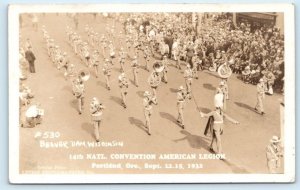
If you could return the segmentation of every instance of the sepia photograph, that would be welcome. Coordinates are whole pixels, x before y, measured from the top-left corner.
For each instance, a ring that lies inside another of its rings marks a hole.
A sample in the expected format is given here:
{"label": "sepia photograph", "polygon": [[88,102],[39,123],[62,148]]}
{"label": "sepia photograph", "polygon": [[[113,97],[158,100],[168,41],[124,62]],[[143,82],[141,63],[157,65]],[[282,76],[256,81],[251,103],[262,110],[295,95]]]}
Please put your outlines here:
{"label": "sepia photograph", "polygon": [[290,4],[211,5],[191,4],[155,4],[75,5],[10,5],[9,11],[9,166],[11,183],[186,183],[225,182],[293,182],[295,175],[295,80],[294,7]]}

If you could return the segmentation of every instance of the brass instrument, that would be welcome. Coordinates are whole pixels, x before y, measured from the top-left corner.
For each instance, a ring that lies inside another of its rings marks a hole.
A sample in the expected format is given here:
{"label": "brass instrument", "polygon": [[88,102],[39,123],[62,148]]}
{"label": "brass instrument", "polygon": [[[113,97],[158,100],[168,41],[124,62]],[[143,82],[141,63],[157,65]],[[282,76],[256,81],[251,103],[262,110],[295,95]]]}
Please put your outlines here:
{"label": "brass instrument", "polygon": [[80,80],[85,81],[89,80],[90,76],[90,72],[87,70],[81,70],[78,72],[78,76]]}
{"label": "brass instrument", "polygon": [[224,78],[229,78],[231,76],[232,72],[231,68],[225,63],[223,64],[219,67],[217,71],[220,77],[226,79]]}
{"label": "brass instrument", "polygon": [[161,75],[160,77],[159,73],[155,72],[152,72],[148,79],[148,83],[151,87],[155,88],[158,87],[159,83],[160,85],[161,79]]}
{"label": "brass instrument", "polygon": [[163,71],[164,69],[164,64],[163,66],[162,62],[156,62],[153,64],[153,68],[155,72],[159,73]]}

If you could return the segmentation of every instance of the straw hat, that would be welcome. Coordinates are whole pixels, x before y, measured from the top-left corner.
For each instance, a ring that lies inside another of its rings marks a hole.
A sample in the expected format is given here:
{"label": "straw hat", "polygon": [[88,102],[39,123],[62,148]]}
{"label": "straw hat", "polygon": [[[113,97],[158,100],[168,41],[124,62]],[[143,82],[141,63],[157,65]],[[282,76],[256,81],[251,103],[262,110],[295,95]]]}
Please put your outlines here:
{"label": "straw hat", "polygon": [[273,136],[271,140],[269,141],[272,143],[276,143],[280,142],[280,140],[278,136]]}
{"label": "straw hat", "polygon": [[181,86],[177,89],[180,91],[184,90],[184,88],[185,87]]}

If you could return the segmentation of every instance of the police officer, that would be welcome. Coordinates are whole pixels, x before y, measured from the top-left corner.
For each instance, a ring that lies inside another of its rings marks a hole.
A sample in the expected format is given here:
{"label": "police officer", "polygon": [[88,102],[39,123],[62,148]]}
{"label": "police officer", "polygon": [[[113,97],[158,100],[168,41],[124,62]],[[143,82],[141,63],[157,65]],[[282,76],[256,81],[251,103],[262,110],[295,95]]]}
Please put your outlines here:
{"label": "police officer", "polygon": [[259,81],[258,85],[257,83],[257,103],[255,107],[256,112],[257,111],[259,110],[261,114],[262,115],[266,114],[264,112],[263,104],[263,100],[265,97],[265,91],[264,80],[262,78]]}
{"label": "police officer", "polygon": [[186,84],[187,94],[189,98],[190,100],[191,98],[192,89],[191,88],[193,80],[193,73],[191,69],[190,64],[186,64],[188,65],[185,67],[187,67],[184,73],[185,82]]}
{"label": "police officer", "polygon": [[126,96],[128,92],[129,84],[128,80],[125,75],[125,73],[121,73],[123,74],[120,74],[118,78],[119,80],[119,85],[121,92],[122,102],[123,100],[122,104],[125,109],[127,107],[126,102]]}
{"label": "police officer", "polygon": [[183,86],[181,86],[178,88],[177,97],[177,101],[178,115],[177,122],[184,130],[184,123],[183,112],[185,105],[185,101],[187,96],[185,95],[187,95]]}
{"label": "police officer", "polygon": [[79,114],[82,114],[84,103],[84,96],[85,88],[83,82],[79,77],[77,80],[76,78],[74,82],[73,80],[73,94],[76,98],[78,102],[78,110]]}
{"label": "police officer", "polygon": [[111,70],[111,66],[110,61],[109,59],[105,59],[105,62],[103,68],[103,72],[105,77],[106,85],[107,89],[110,90],[110,82]]}
{"label": "police officer", "polygon": [[139,86],[138,81],[138,75],[137,77],[138,71],[138,67],[139,67],[138,63],[137,56],[134,56],[134,58],[131,65],[134,77],[134,82],[136,87],[138,87]]}
{"label": "police officer", "polygon": [[152,94],[150,92],[146,91],[144,93],[143,105],[144,107],[144,114],[146,122],[146,127],[148,135],[152,135],[151,134],[150,132],[151,128],[150,118],[152,114],[152,104],[157,104],[156,102],[156,98],[152,96]]}
{"label": "police officer", "polygon": [[103,112],[102,112],[105,108],[105,106],[104,106],[100,103],[96,97],[94,97],[90,105],[91,120],[92,120],[94,128],[94,132],[96,139],[97,142],[99,142],[100,135],[99,134],[101,119],[102,121],[102,116]]}

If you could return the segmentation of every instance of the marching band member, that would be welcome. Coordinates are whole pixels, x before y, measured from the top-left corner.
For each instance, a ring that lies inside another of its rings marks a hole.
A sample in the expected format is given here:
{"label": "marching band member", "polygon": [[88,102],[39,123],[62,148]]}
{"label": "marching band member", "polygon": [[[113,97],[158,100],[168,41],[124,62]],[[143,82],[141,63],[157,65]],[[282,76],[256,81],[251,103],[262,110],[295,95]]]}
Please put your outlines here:
{"label": "marching band member", "polygon": [[190,67],[190,64],[187,64],[186,68],[187,67],[184,73],[185,82],[186,84],[187,94],[190,100],[191,98],[192,88],[191,88],[193,80],[193,73]]}
{"label": "marching band member", "polygon": [[102,52],[103,56],[105,56],[107,45],[106,39],[104,35],[103,34],[100,41],[101,41],[102,48]]}
{"label": "marching band member", "polygon": [[115,58],[115,52],[114,47],[112,41],[110,41],[109,48],[110,53],[110,57],[111,59]]}
{"label": "marching band member", "polygon": [[132,57],[134,58],[131,65],[133,71],[134,79],[135,86],[137,87],[139,86],[138,81],[138,75],[137,77],[139,65],[138,63],[137,56]]}
{"label": "marching band member", "polygon": [[185,102],[187,95],[187,94],[183,86],[181,86],[178,88],[177,97],[177,103],[178,113],[177,122],[184,130],[184,122],[183,111],[185,106]]}
{"label": "marching band member", "polygon": [[59,71],[62,67],[63,68],[65,69],[64,76],[66,77],[67,76],[67,72],[70,62],[69,63],[69,58],[67,57],[67,53],[65,52],[64,51],[63,55],[60,60],[61,62],[59,67]]}
{"label": "marching band member", "polygon": [[125,75],[125,73],[121,73],[123,74],[120,74],[118,78],[119,80],[119,86],[121,91],[122,103],[123,107],[125,108],[127,107],[126,102],[126,97],[128,92],[129,84],[128,80]]}
{"label": "marching band member", "polygon": [[168,83],[167,79],[168,65],[169,64],[167,59],[167,55],[164,55],[163,58],[162,63],[164,67],[162,78],[162,81],[166,83],[167,84]]}
{"label": "marching band member", "polygon": [[125,54],[124,50],[122,46],[119,53],[119,58],[120,68],[121,66],[120,71],[123,72],[125,71],[124,67],[126,56],[126,52]]}
{"label": "marching band member", "polygon": [[96,142],[99,142],[100,137],[100,125],[102,118],[103,111],[105,108],[105,106],[104,106],[100,103],[96,97],[94,97],[90,105],[91,120],[92,120],[94,128],[94,133],[96,138]]}
{"label": "marching band member", "polygon": [[150,51],[149,46],[145,46],[144,53],[144,57],[146,62],[145,63],[145,69],[149,72],[150,71],[149,68],[150,61],[151,55],[151,49]]}
{"label": "marching band member", "polygon": [[156,91],[157,88],[161,81],[161,76],[160,78],[159,72],[157,72],[154,70],[151,74],[148,79],[148,83],[149,83],[152,90],[152,92],[155,97],[157,96]]}
{"label": "marching band member", "polygon": [[90,65],[90,55],[88,47],[88,45],[85,41],[84,44],[82,48],[82,56],[84,57],[84,61],[87,67],[88,66]]}
{"label": "marching band member", "polygon": [[96,78],[98,78],[98,71],[99,61],[100,63],[99,58],[99,52],[96,50],[94,50],[94,51],[91,58],[91,65],[94,69]]}
{"label": "marching band member", "polygon": [[150,130],[151,132],[151,127],[150,118],[152,114],[152,104],[157,104],[155,96],[154,98],[151,93],[147,91],[145,91],[144,94],[143,104],[144,108],[144,114],[146,122],[146,127],[148,135],[151,135]]}
{"label": "marching band member", "polygon": [[106,85],[107,89],[110,90],[110,82],[111,70],[111,66],[110,61],[109,59],[105,59],[105,62],[103,68],[103,72],[105,77]]}
{"label": "marching band member", "polygon": [[254,109],[256,110],[254,111],[258,111],[259,110],[261,114],[262,115],[266,114],[264,113],[263,100],[265,97],[265,89],[264,80],[262,78],[259,81],[258,85],[257,83],[257,103]]}
{"label": "marching band member", "polygon": [[78,110],[79,114],[82,114],[84,103],[84,96],[85,88],[82,80],[79,77],[73,81],[73,94],[76,98],[78,102]]}

